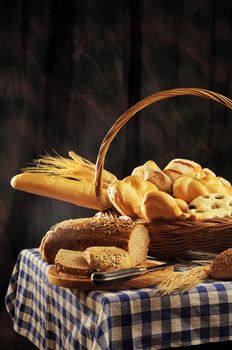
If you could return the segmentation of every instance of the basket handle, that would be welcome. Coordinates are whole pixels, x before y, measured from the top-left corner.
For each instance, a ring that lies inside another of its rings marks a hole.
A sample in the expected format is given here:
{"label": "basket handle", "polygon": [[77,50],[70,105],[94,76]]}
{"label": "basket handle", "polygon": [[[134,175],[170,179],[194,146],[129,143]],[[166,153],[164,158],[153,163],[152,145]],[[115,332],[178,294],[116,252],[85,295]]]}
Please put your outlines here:
{"label": "basket handle", "polygon": [[141,100],[130,108],[119,117],[109,130],[102,142],[98,154],[95,170],[95,191],[96,197],[99,203],[101,208],[104,208],[103,199],[101,195],[101,183],[103,167],[104,167],[105,157],[111,143],[117,134],[120,130],[136,113],[155,102],[169,98],[177,96],[187,95],[191,95],[198,96],[215,101],[231,109],[232,109],[232,100],[222,95],[215,92],[204,89],[198,88],[176,88],[155,93],[148,96]]}

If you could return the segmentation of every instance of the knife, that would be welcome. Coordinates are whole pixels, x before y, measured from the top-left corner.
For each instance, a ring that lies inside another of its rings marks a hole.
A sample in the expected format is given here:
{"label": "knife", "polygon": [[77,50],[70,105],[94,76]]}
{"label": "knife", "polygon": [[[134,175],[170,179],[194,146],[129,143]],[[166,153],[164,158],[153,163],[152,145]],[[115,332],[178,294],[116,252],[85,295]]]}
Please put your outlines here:
{"label": "knife", "polygon": [[169,266],[173,266],[173,263],[166,263],[158,265],[138,268],[134,268],[120,269],[108,272],[93,272],[91,275],[91,280],[92,284],[97,285],[101,285],[114,283],[120,281],[131,279],[138,276],[142,275],[148,272],[162,270],[167,267]]}

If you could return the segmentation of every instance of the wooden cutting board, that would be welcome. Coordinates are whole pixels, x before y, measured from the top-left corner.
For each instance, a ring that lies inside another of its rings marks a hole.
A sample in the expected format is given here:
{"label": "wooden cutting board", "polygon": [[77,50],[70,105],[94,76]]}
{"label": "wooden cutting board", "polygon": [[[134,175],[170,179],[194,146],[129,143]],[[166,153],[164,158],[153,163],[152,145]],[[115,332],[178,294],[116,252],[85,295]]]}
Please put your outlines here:
{"label": "wooden cutting board", "polygon": [[[85,277],[81,277],[67,274],[58,274],[55,269],[55,266],[51,266],[47,273],[48,281],[52,284],[63,287],[67,288],[83,290],[122,290],[134,288],[143,288],[156,285],[158,284],[167,277],[173,271],[173,267],[171,266],[161,270],[150,272],[132,279],[113,283],[108,285],[102,286],[94,286],[91,282],[90,278]],[[150,262],[150,261],[142,265],[144,266],[159,265],[154,262]]]}

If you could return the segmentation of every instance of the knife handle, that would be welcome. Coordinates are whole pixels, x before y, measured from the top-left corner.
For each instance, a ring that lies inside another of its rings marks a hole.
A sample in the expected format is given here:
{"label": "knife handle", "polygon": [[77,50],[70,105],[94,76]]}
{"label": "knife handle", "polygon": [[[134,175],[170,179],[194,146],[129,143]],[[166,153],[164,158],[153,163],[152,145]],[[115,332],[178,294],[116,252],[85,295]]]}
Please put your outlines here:
{"label": "knife handle", "polygon": [[93,272],[91,276],[91,279],[92,283],[96,284],[100,284],[111,283],[115,281],[118,281],[125,280],[138,276],[142,273],[144,269],[142,268],[129,268],[127,269],[122,269],[109,272]]}

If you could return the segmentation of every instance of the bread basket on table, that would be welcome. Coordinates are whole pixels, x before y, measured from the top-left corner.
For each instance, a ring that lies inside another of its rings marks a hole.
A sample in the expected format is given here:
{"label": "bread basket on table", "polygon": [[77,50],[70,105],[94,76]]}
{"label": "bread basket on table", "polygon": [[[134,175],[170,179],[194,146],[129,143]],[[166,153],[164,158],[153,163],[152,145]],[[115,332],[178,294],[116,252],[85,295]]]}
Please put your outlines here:
{"label": "bread basket on table", "polygon": [[[199,220],[185,219],[167,220],[163,219],[145,220],[135,220],[145,225],[148,230],[150,237],[149,249],[151,254],[161,259],[180,258],[189,258],[188,251],[220,252],[228,248],[232,247],[232,218],[217,218],[215,219],[209,219]],[[109,208],[109,203],[102,193],[101,183],[102,173],[104,166],[105,158],[110,145],[113,140],[122,127],[139,111],[152,104],[159,101],[177,96],[190,95],[196,96],[212,100],[232,109],[232,102],[229,98],[214,92],[198,88],[178,88],[155,93],[149,96],[140,101],[125,112],[119,117],[110,129],[103,140],[100,147],[96,163],[95,174],[95,193],[101,209],[103,211],[109,210],[109,213],[114,213],[114,208]]]}

